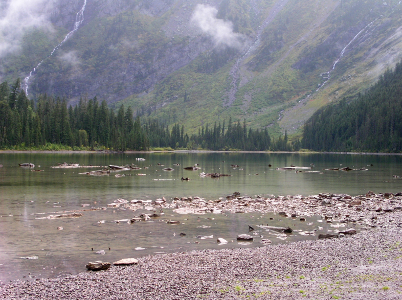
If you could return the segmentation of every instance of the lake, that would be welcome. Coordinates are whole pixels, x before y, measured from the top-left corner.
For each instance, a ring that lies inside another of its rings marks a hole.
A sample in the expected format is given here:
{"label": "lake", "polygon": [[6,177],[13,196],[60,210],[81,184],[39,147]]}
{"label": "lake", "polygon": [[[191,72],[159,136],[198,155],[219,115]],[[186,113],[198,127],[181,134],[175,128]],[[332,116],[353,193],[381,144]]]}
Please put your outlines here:
{"label": "lake", "polygon": [[[196,152],[112,154],[98,153],[88,154],[56,153],[0,153],[0,217],[0,280],[34,280],[39,277],[55,277],[85,271],[85,263],[96,260],[113,261],[123,258],[178,251],[243,247],[260,247],[262,238],[268,238],[274,243],[285,243],[302,239],[314,239],[318,237],[301,234],[320,227],[323,232],[330,232],[335,229],[321,220],[321,216],[308,217],[306,221],[297,225],[297,231],[290,236],[277,235],[259,228],[255,233],[256,241],[251,244],[235,242],[237,234],[248,233],[248,225],[266,224],[295,227],[292,218],[279,218],[275,213],[180,215],[170,210],[164,210],[164,216],[159,219],[131,224],[126,221],[146,210],[135,212],[128,210],[111,208],[103,209],[117,199],[137,200],[154,200],[164,197],[169,201],[175,197],[200,197],[213,200],[238,192],[243,196],[270,195],[311,195],[323,192],[355,195],[364,194],[370,190],[376,193],[387,192],[402,192],[402,180],[393,176],[402,176],[402,156],[396,155],[259,153],[214,153]],[[101,168],[59,169],[50,167],[65,162],[79,164],[83,166],[136,165],[141,169],[114,173],[104,176],[91,176],[83,174]],[[49,215],[80,210],[82,217],[73,219],[48,219]],[[200,176],[201,172],[232,175],[215,179]],[[276,169],[289,166],[312,167],[300,171]],[[167,226],[166,219],[180,220],[181,224],[176,226]],[[19,163],[34,163],[34,169],[19,167]],[[329,170],[343,167],[356,169],[350,172]],[[219,245],[216,241],[217,237],[226,239],[229,244]],[[196,164],[201,168],[195,171],[183,170]],[[124,174],[128,176],[118,177],[114,174]],[[171,171],[164,171],[167,167],[175,169]],[[183,182],[182,177],[191,179]]]}

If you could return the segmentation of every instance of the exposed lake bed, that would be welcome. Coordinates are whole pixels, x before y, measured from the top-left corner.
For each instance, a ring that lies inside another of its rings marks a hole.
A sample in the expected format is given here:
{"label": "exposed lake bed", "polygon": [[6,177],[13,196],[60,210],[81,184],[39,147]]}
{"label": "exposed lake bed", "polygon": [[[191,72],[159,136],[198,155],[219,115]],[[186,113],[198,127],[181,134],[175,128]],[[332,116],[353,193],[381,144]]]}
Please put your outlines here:
{"label": "exposed lake bed", "polygon": [[[168,156],[146,157],[146,161],[135,161],[136,156],[109,157],[108,161],[96,159],[88,163],[88,157],[82,160],[81,165],[95,166],[135,164],[142,169],[117,172],[125,177],[116,177],[114,172],[104,177],[83,175],[81,170],[49,168],[57,161],[78,162],[56,155],[49,161],[17,157],[12,163],[2,159],[4,167],[0,170],[2,195],[1,218],[1,234],[4,240],[1,258],[1,273],[3,282],[17,279],[36,282],[41,278],[56,278],[51,280],[57,280],[84,271],[86,262],[99,260],[112,262],[123,258],[136,257],[142,265],[146,261],[169,259],[177,254],[190,259],[198,251],[212,253],[218,257],[223,253],[260,253],[258,249],[267,247],[267,251],[297,247],[292,245],[312,242],[322,245],[352,240],[399,228],[401,221],[401,195],[398,191],[402,182],[392,176],[398,174],[400,163],[399,159],[386,162],[384,167],[371,157],[362,161],[350,163],[346,157],[340,168],[351,165],[351,171],[325,170],[341,164],[332,162],[324,163],[311,156],[304,160],[297,156],[286,159],[285,163],[272,158],[262,160],[247,156],[242,159],[219,155],[206,160],[199,156],[192,157],[187,162],[184,156]],[[367,185],[376,187],[379,181],[383,183],[382,191],[345,194],[324,192],[335,188],[338,183],[345,183],[347,191],[349,182],[359,180],[364,189]],[[16,159],[41,165],[42,173],[14,167]],[[202,172],[226,174],[230,177],[202,178]],[[319,180],[324,181],[317,192],[309,194],[311,184]],[[249,235],[253,240],[248,242],[238,241],[237,237],[242,234]],[[276,168],[298,166],[313,169],[291,170],[280,170]],[[198,161],[200,169],[193,171],[182,170],[187,166],[195,165]],[[275,195],[270,194],[271,186],[282,189],[282,193]],[[329,186],[326,176],[339,182]],[[277,228],[292,228],[292,233],[282,232]],[[286,193],[295,189],[293,185],[298,186],[300,193]],[[118,272],[114,266],[106,272]],[[13,185],[23,193],[16,194]],[[182,177],[189,177],[190,181],[181,181]],[[168,166],[175,170],[164,171]],[[307,176],[322,176],[315,179]],[[11,181],[7,176],[15,176]],[[62,188],[59,180],[64,180]]]}
{"label": "exposed lake bed", "polygon": [[[245,215],[257,213],[251,208],[256,205],[268,214],[270,220],[280,218],[294,222],[310,222],[309,217],[303,218],[294,211],[304,212],[303,216],[316,215],[317,210],[325,211],[322,220],[322,224],[335,224],[333,232],[336,236],[329,239],[318,239],[316,230],[311,231],[314,239],[259,247],[230,249],[225,247],[221,250],[176,251],[172,253],[148,255],[138,258],[138,264],[127,267],[112,266],[107,271],[87,272],[70,276],[63,276],[53,279],[38,279],[31,281],[17,281],[0,287],[0,293],[5,299],[18,298],[50,298],[69,299],[73,298],[96,299],[101,297],[107,299],[127,297],[135,299],[154,298],[172,299],[179,297],[190,299],[202,296],[210,299],[223,298],[254,297],[307,298],[350,297],[357,299],[396,299],[400,294],[402,237],[401,228],[402,222],[401,195],[379,195],[370,193],[358,197],[329,195],[320,195],[302,198],[294,197],[264,199],[266,207],[262,207],[261,199],[243,199],[219,201],[220,207],[229,206],[228,214]],[[198,212],[198,217],[205,216],[196,228],[206,230],[212,227],[207,221],[212,215]],[[164,209],[168,206],[190,207],[195,206],[200,207],[199,202],[187,201],[165,204]],[[237,210],[239,203],[242,207],[247,201],[249,210],[245,213],[230,212],[230,208]],[[257,229],[259,235],[267,233],[263,224],[248,230],[250,235]],[[192,242],[196,239],[201,242],[215,237],[191,237]],[[118,203],[130,211],[129,204],[119,199]],[[170,226],[180,231],[180,224],[170,225],[163,220],[165,226]],[[150,221],[138,221],[126,226],[145,224]],[[108,257],[104,254],[95,252],[104,261]],[[280,213],[271,214],[267,213],[273,208]],[[354,232],[348,233],[353,228],[360,228],[358,233]],[[298,228],[299,223],[293,223],[294,229]],[[296,229],[290,235],[301,233]],[[119,252],[115,251],[113,257],[118,257]],[[113,252],[111,248],[103,252]],[[163,206],[158,204],[157,209]]]}

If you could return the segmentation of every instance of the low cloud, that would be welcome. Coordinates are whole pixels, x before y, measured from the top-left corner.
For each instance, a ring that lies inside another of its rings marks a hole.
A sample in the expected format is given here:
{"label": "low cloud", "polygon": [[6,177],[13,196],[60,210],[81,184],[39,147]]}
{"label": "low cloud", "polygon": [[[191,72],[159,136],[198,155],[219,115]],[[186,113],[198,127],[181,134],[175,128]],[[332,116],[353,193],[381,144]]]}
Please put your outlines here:
{"label": "low cloud", "polygon": [[198,4],[196,7],[191,19],[191,21],[197,26],[205,33],[212,37],[214,41],[216,46],[226,46],[230,47],[239,48],[242,46],[242,41],[243,37],[241,34],[233,32],[233,25],[231,21],[227,21],[220,19],[216,18],[218,11],[216,8],[211,6],[202,4]]}
{"label": "low cloud", "polygon": [[68,52],[65,52],[59,55],[58,57],[64,66],[70,66],[74,69],[78,69],[81,64],[81,62],[77,54],[77,51],[72,51]]}
{"label": "low cloud", "polygon": [[20,50],[20,44],[23,36],[27,29],[36,28],[44,28],[49,30],[52,28],[49,20],[50,12],[54,1],[42,0],[0,0],[0,58],[8,54]]}

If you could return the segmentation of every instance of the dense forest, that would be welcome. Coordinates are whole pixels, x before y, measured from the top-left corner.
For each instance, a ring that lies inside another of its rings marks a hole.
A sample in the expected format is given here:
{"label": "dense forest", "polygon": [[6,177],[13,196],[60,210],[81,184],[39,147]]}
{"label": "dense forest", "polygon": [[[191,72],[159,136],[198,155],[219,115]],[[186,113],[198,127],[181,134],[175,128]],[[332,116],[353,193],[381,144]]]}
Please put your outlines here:
{"label": "dense forest", "polygon": [[359,95],[353,99],[344,99],[338,103],[333,105],[329,105],[316,112],[305,124],[302,144],[304,148],[319,151],[354,151],[377,152],[402,152],[402,62],[398,62],[394,70],[389,70],[382,75],[376,84],[369,89],[364,95]]}
{"label": "dense forest", "polygon": [[176,124],[171,128],[155,119],[146,119],[141,122],[139,117],[135,117],[131,107],[126,108],[122,105],[115,111],[107,106],[105,101],[99,102],[96,97],[92,99],[81,99],[77,106],[68,106],[66,100],[61,98],[42,95],[36,100],[29,100],[21,86],[19,78],[13,85],[3,82],[0,86],[0,149],[97,149],[102,150],[106,149],[119,151],[132,150],[147,150],[151,148],[230,150],[285,150],[289,151],[300,146],[298,142],[293,145],[289,142],[286,134],[275,141],[270,138],[267,130],[259,130],[247,129],[246,123],[232,123],[231,118],[226,128],[225,122],[216,124],[211,128],[207,125],[201,128],[198,134],[190,136],[185,132],[183,125]]}
{"label": "dense forest", "polygon": [[220,150],[238,150],[251,151],[278,150],[289,151],[293,150],[297,143],[293,144],[288,141],[287,134],[284,138],[280,137],[276,141],[272,141],[266,129],[262,131],[258,130],[247,129],[245,122],[242,126],[239,121],[233,124],[230,118],[227,129],[224,122],[219,124],[215,123],[211,128],[207,125],[200,128],[198,133],[189,137],[184,131],[184,126],[174,125],[170,131],[168,127],[163,127],[155,120],[150,120],[146,121],[143,127],[149,139],[150,143],[153,147],[161,147],[165,148],[169,147],[173,149],[197,149]]}
{"label": "dense forest", "polygon": [[20,87],[20,79],[15,84],[10,86],[5,82],[0,85],[0,148],[11,148],[17,146],[24,148],[40,147],[50,144],[83,148],[87,147],[96,148],[112,148],[118,150],[146,150],[149,146],[147,139],[142,130],[139,119],[134,120],[131,108],[124,109],[122,105],[117,113],[107,107],[105,100],[98,104],[97,99],[81,100],[77,106],[68,108],[66,100],[43,95],[39,97],[37,101],[30,101]]}

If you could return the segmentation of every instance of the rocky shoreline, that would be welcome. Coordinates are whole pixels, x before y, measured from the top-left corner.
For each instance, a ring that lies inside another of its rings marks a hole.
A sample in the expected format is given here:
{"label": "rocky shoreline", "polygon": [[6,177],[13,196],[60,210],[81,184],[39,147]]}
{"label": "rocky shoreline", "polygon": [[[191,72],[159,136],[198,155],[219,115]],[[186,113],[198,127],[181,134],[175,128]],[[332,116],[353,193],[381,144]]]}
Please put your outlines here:
{"label": "rocky shoreline", "polygon": [[317,195],[304,196],[300,195],[274,196],[275,195],[254,197],[242,196],[237,192],[224,198],[220,198],[215,200],[209,200],[199,197],[176,197],[172,201],[168,201],[164,198],[156,199],[155,201],[145,200],[132,200],[118,199],[108,205],[110,207],[129,209],[135,211],[144,207],[144,205],[148,206],[148,210],[158,211],[167,208],[172,209],[179,213],[203,214],[204,213],[247,213],[258,212],[263,213],[274,212],[284,217],[299,218],[303,218],[307,216],[320,215],[329,223],[334,222],[347,223],[348,226],[358,225],[362,228],[367,229],[399,222],[394,218],[394,212],[402,212],[402,193],[385,193],[377,194],[370,191],[364,195],[352,196],[345,194],[341,194],[321,193]]}
{"label": "rocky shoreline", "polygon": [[[53,279],[39,279],[33,282],[17,281],[0,285],[0,299],[7,299],[158,299],[240,299],[244,298],[255,299],[401,299],[402,292],[402,194],[376,194],[369,192],[365,195],[357,196],[326,194],[312,196],[242,197],[236,193],[224,199],[206,200],[197,197],[175,199],[171,202],[155,201],[154,206],[160,208],[188,209],[196,213],[214,210],[221,210],[234,213],[259,211],[282,213],[291,218],[318,214],[324,216],[327,222],[337,221],[346,222],[351,229],[356,223],[363,229],[356,234],[339,238],[300,242],[251,248],[196,251],[148,256],[138,259],[138,264],[131,266],[112,266],[106,271],[92,272],[88,271],[77,275]],[[134,209],[138,203],[120,201],[119,205]]]}

